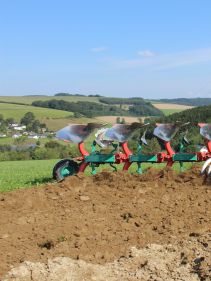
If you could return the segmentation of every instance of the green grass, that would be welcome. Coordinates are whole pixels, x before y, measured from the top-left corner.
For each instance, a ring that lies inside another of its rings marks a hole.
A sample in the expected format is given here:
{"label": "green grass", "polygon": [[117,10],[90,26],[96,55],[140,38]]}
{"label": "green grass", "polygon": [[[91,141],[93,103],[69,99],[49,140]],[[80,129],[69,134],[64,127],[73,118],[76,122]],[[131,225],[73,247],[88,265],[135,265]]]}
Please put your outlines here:
{"label": "green grass", "polygon": [[71,112],[64,111],[60,110],[50,109],[38,107],[23,105],[10,104],[4,103],[0,103],[0,113],[4,115],[2,116],[6,119],[11,117],[18,121],[22,118],[24,114],[30,111],[31,112],[33,112],[36,117],[37,118],[41,120],[48,118],[66,118],[73,115]]}
{"label": "green grass", "polygon": [[[7,137],[5,138],[0,138],[0,145],[20,145],[20,146],[24,145],[33,144],[37,144],[35,143],[39,140],[35,139],[27,139],[29,138],[24,139],[21,143],[18,144],[17,141],[18,140],[11,137]],[[52,139],[46,138],[40,138],[39,141],[41,145],[43,145],[48,142],[52,141]],[[56,141],[62,144],[67,144],[63,142],[65,141],[59,140]]]}
{"label": "green grass", "polygon": [[170,115],[174,113],[178,113],[179,112],[184,111],[184,109],[160,109],[166,116]]}
{"label": "green grass", "polygon": [[51,181],[52,177],[52,171],[53,167],[58,160],[31,160],[29,161],[10,161],[0,162],[0,191],[9,191],[20,188],[34,186],[47,182]]}
{"label": "green grass", "polygon": [[[21,188],[25,188],[33,186],[37,186],[48,182],[52,182],[52,170],[54,166],[58,160],[54,159],[55,160],[40,160],[18,161],[8,161],[0,162],[0,192],[10,191]],[[161,168],[165,167],[165,164],[143,164],[143,170],[147,169],[148,167]],[[112,170],[109,165],[102,165],[96,170],[99,172],[106,168]],[[135,173],[137,169],[137,164],[132,164],[129,172]],[[91,175],[91,171],[88,167],[85,173],[87,175]],[[191,168],[191,164],[189,163],[185,164],[185,169]],[[175,163],[174,168],[177,171],[179,171],[179,165]],[[116,165],[120,171],[122,169],[122,165]]]}
{"label": "green grass", "polygon": [[[67,125],[72,122],[73,123],[81,123],[85,120],[76,119],[72,118],[73,114],[74,113],[60,110],[37,107],[36,107],[28,105],[19,105],[15,104],[3,103],[0,102],[0,114],[2,114],[4,118],[5,119],[10,117],[14,118],[16,122],[19,122],[22,117],[23,117],[25,113],[30,112],[34,113],[35,117],[41,121],[41,122],[45,123],[50,130],[57,130]],[[23,97],[17,97],[21,99]],[[90,119],[86,119],[89,120],[90,122]],[[1,139],[0,142],[1,144]]]}
{"label": "green grass", "polygon": [[14,143],[14,139],[10,137],[3,137],[5,138],[0,138],[0,145],[12,145]]}

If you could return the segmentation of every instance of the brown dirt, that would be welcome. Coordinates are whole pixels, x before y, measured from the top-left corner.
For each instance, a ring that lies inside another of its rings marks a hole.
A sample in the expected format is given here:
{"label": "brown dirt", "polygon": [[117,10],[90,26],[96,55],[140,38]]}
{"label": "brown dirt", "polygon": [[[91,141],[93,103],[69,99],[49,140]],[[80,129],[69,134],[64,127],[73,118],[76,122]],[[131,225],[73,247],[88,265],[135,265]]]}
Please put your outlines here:
{"label": "brown dirt", "polygon": [[[133,175],[121,172],[117,173],[110,173],[105,171],[93,177],[87,177],[82,174],[68,178],[60,184],[50,184],[43,187],[21,190],[0,194],[0,276],[4,276],[11,268],[15,267],[3,280],[139,280],[211,280],[211,183],[205,183],[196,170],[181,174],[177,174],[170,170],[159,171],[150,169],[145,175]],[[65,277],[61,278],[61,270]],[[78,269],[77,274],[73,273]]]}

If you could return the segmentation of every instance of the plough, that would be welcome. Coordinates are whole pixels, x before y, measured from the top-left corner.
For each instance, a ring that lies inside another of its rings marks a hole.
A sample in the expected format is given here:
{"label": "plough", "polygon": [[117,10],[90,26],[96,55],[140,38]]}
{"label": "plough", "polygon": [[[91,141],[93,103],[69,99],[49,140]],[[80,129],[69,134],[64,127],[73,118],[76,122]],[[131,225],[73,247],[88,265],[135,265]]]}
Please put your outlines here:
{"label": "plough", "polygon": [[[145,137],[146,133],[146,129],[140,140],[138,146],[137,153],[135,154],[128,148],[128,141],[134,133],[137,130],[147,126],[149,124],[142,124],[137,122],[130,124],[116,124],[109,128],[106,128],[105,125],[93,123],[89,123],[86,125],[71,124],[57,132],[57,138],[69,142],[77,144],[81,156],[71,159],[64,159],[60,161],[54,166],[53,173],[53,178],[59,181],[63,180],[65,177],[74,175],[80,172],[84,172],[87,167],[90,166],[92,175],[96,174],[96,168],[101,165],[108,164],[115,170],[117,170],[115,164],[123,164],[123,171],[127,171],[134,162],[137,166],[137,173],[142,174],[142,163],[165,163],[169,168],[176,162],[180,164],[181,171],[183,168],[183,164],[186,162],[199,162],[206,161],[203,166],[201,173],[207,175],[211,174],[211,124],[205,124],[199,123],[200,133],[204,137],[206,149],[197,152],[189,153],[184,152],[184,148],[189,144],[185,133],[180,142],[179,152],[175,152],[171,145],[171,141],[181,127],[188,125],[188,123],[183,124],[178,122],[174,124],[156,124],[153,135],[163,142],[166,151],[152,154],[143,154],[142,151],[143,146],[148,144]],[[88,152],[85,148],[84,142],[96,129],[95,138],[91,146],[91,152]],[[104,151],[110,146],[112,151],[108,152]],[[100,147],[100,151],[96,149]]]}

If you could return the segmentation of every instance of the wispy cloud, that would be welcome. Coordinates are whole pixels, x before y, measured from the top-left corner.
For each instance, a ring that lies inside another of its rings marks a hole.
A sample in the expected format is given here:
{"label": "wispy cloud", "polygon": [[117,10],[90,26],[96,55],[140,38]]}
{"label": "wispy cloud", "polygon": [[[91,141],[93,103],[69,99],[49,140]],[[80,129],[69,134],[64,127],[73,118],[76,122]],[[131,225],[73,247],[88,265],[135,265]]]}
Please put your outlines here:
{"label": "wispy cloud", "polygon": [[155,55],[155,53],[149,50],[140,50],[142,51],[138,51],[138,55],[142,57],[154,57]]}
{"label": "wispy cloud", "polygon": [[91,49],[91,52],[100,53],[98,52],[103,52],[109,49],[108,48],[107,46],[101,46],[99,47],[95,47]]}
{"label": "wispy cloud", "polygon": [[150,50],[149,53],[145,51],[141,51],[141,57],[136,58],[132,59],[113,59],[109,62],[116,68],[145,68],[156,70],[174,69],[176,68],[183,67],[191,65],[195,65],[208,62],[211,62],[211,48],[207,48],[205,49],[201,49],[189,50],[181,52],[162,54],[162,53],[154,55],[150,55]]}

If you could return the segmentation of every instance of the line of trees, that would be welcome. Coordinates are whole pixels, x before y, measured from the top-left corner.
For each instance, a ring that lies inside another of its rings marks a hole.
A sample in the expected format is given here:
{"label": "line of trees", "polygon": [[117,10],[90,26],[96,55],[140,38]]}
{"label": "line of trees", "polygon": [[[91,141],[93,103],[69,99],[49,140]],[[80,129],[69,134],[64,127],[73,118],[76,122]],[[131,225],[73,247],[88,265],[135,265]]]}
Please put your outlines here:
{"label": "line of trees", "polygon": [[107,115],[111,116],[120,115],[128,115],[128,111],[119,108],[115,106],[111,106],[103,105],[99,103],[91,102],[77,101],[79,102],[69,102],[64,100],[60,100],[52,99],[53,100],[41,101],[35,101],[31,104],[34,106],[63,110],[75,113],[75,117],[79,117],[83,116],[91,118],[92,117],[99,116],[103,116]]}
{"label": "line of trees", "polygon": [[45,123],[41,123],[38,119],[36,119],[35,115],[31,112],[27,112],[23,117],[20,122],[22,126],[23,125],[27,126],[26,127],[27,132],[28,131],[32,131],[36,133],[38,133],[44,129],[45,129],[46,131],[47,127]]}
{"label": "line of trees", "polygon": [[36,146],[21,145],[21,146],[0,145],[0,161],[6,161],[27,160],[34,160],[55,159],[60,159],[65,158],[74,157],[79,154],[78,153],[77,148],[74,146],[69,146],[61,144],[59,142],[52,140],[48,142],[43,146],[40,145],[39,141],[38,141]]}
{"label": "line of trees", "polygon": [[[199,130],[198,123],[211,123],[211,105],[207,106],[197,107],[190,109],[178,113],[170,114],[172,115],[162,117],[153,121],[152,119],[150,122],[150,126],[147,127],[146,139],[148,140],[149,146],[144,148],[144,151],[153,151],[155,146],[158,147],[160,146],[161,150],[164,149],[163,143],[155,138],[153,135],[153,131],[156,125],[155,122],[162,123],[175,123],[178,121],[185,123],[190,122],[190,124],[184,127],[181,127],[171,142],[173,147],[177,152],[182,136],[187,132],[187,137],[189,144],[186,149],[187,152],[192,152],[197,150],[197,145],[202,146],[204,145],[204,138],[200,135]],[[132,142],[134,146],[140,138],[143,133],[145,129],[144,127],[143,129],[134,134]],[[159,142],[159,146],[157,145]]]}
{"label": "line of trees", "polygon": [[175,99],[165,99],[155,100],[157,101],[167,103],[171,103],[183,105],[194,106],[202,106],[211,105],[211,98],[177,98]]}
{"label": "line of trees", "polygon": [[77,102],[68,102],[70,101],[51,99],[53,100],[41,101],[35,101],[31,104],[34,106],[41,107],[50,108],[72,112],[75,114],[75,117],[79,117],[83,116],[87,117],[106,116],[116,116],[120,115],[131,116],[163,116],[163,113],[158,109],[154,107],[149,103],[143,101],[142,104],[135,104],[130,106],[128,111],[122,108],[114,105],[113,104],[109,105],[105,105],[100,103],[79,101]]}
{"label": "line of trees", "polygon": [[119,105],[117,104],[133,105],[145,105],[147,102],[142,98],[135,97],[133,98],[116,98],[106,97],[102,97],[98,99],[100,100],[99,101],[106,104],[114,104]]}

